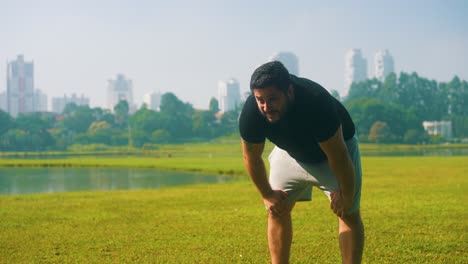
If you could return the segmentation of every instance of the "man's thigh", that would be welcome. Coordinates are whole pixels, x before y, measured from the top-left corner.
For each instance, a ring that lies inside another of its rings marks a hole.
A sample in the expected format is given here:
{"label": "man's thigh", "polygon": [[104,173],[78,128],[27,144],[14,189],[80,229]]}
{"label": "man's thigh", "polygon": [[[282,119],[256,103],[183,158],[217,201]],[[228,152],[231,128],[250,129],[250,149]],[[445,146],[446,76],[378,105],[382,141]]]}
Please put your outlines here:
{"label": "man's thigh", "polygon": [[276,190],[282,190],[288,193],[287,201],[291,203],[297,201],[310,201],[312,198],[312,186],[316,185],[319,182],[311,175],[293,158],[285,151],[275,146],[269,157],[270,168],[269,181],[272,188]]}
{"label": "man's thigh", "polygon": [[[273,189],[282,190],[288,193],[288,200],[292,202],[297,201],[310,201],[312,198],[312,187],[314,186],[320,189],[330,198],[330,192],[337,190],[339,187],[338,181],[331,169],[327,161],[316,163],[304,163],[298,162],[285,151],[277,147],[275,147],[269,157],[270,167],[270,176],[269,180]],[[357,139],[353,138],[346,142],[349,153],[355,168],[356,184],[355,188],[356,190],[354,198],[352,211],[359,209],[360,205],[361,179],[361,170],[360,157]]]}

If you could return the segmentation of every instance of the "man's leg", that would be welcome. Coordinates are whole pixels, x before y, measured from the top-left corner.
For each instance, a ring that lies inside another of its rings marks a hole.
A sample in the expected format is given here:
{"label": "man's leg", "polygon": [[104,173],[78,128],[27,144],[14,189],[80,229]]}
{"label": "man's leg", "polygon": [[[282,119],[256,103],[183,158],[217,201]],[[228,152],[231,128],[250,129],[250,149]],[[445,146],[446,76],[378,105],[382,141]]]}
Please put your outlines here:
{"label": "man's leg", "polygon": [[289,263],[290,250],[292,241],[292,227],[291,212],[295,204],[292,204],[287,212],[280,216],[274,214],[269,211],[268,214],[268,237],[269,247],[271,258],[272,264]]}
{"label": "man's leg", "polygon": [[343,219],[339,218],[339,242],[342,258],[343,263],[349,264],[353,263],[361,263],[364,245],[364,227],[361,219],[359,210],[351,214],[346,215]]}

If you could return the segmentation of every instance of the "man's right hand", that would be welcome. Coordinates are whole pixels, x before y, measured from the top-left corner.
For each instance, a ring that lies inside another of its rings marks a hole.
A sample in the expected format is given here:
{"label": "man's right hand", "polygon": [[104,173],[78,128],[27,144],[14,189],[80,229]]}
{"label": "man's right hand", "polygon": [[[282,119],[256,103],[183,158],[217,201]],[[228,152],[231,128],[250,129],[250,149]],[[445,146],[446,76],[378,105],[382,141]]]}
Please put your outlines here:
{"label": "man's right hand", "polygon": [[288,212],[288,208],[287,203],[286,204],[285,200],[287,197],[287,193],[281,190],[274,190],[264,198],[263,197],[264,203],[270,214],[271,213],[277,216],[281,216],[286,213]]}

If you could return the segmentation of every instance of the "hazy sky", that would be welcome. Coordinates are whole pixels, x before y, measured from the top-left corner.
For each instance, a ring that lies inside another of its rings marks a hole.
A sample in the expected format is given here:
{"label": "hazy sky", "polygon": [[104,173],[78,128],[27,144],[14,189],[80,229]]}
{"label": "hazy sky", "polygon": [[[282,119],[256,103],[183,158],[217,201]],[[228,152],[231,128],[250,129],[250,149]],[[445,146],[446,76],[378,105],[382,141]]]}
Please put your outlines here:
{"label": "hazy sky", "polygon": [[33,60],[35,68],[35,87],[48,94],[50,103],[52,97],[75,93],[90,97],[92,106],[105,106],[107,81],[121,73],[134,82],[134,99],[140,105],[144,94],[152,91],[173,92],[182,100],[192,103],[194,107],[207,109],[210,97],[217,96],[217,82],[233,77],[239,80],[242,91],[247,91],[250,76],[255,67],[265,62],[276,51],[292,51],[299,57],[300,75],[315,80],[329,89],[342,90],[344,85],[344,53],[350,48],[360,48],[368,62],[369,74],[373,76],[374,54],[379,48],[387,48],[394,57],[396,71],[417,72],[420,76],[439,81],[448,81],[456,75],[468,81],[468,1],[432,0],[371,1],[254,1],[250,0],[226,1],[198,1],[76,0],[0,0],[0,91],[6,90],[6,63],[22,53],[27,61]]}

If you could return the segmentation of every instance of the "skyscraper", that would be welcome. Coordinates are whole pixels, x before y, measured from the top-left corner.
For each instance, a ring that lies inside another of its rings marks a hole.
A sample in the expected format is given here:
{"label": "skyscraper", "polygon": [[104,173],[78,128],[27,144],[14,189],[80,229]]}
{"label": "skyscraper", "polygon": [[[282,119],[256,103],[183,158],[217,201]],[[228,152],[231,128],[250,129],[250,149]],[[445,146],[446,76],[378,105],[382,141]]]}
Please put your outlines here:
{"label": "skyscraper", "polygon": [[6,91],[2,91],[4,92],[0,92],[0,109],[5,112],[8,112],[7,105],[7,95]]}
{"label": "skyscraper", "polygon": [[394,62],[393,58],[389,52],[388,50],[378,50],[376,54],[375,55],[374,61],[375,65],[375,78],[381,81],[384,81],[387,76],[391,73],[394,72]]}
{"label": "skyscraper", "polygon": [[33,98],[34,104],[34,111],[42,112],[46,112],[48,107],[47,102],[47,95],[40,90],[39,89],[35,89],[37,90],[34,90],[34,94]]}
{"label": "skyscraper", "polygon": [[240,91],[239,82],[232,78],[227,81],[218,81],[218,94],[219,108],[222,113],[236,109],[240,103]]}
{"label": "skyscraper", "polygon": [[161,98],[161,93],[159,92],[153,92],[144,95],[144,99],[143,100],[146,105],[147,105],[148,109],[154,110],[155,111],[159,111],[160,104]]}
{"label": "skyscraper", "polygon": [[71,98],[66,95],[62,97],[54,97],[52,100],[52,111],[56,113],[62,113],[65,108],[66,104],[73,103],[77,105],[77,106],[84,105],[89,105],[89,98],[83,96],[82,94],[79,98],[76,94],[72,94]]}
{"label": "skyscraper", "polygon": [[25,62],[23,55],[18,55],[16,60],[9,63],[7,63],[7,107],[8,111],[12,117],[17,117],[19,113],[26,113],[35,111],[34,106],[34,66],[33,62]]}
{"label": "skyscraper", "polygon": [[107,107],[113,112],[114,106],[123,100],[128,102],[129,109],[135,109],[133,102],[133,87],[132,80],[127,80],[123,74],[117,74],[116,79],[108,81],[108,98]]}
{"label": "skyscraper", "polygon": [[367,60],[363,57],[360,49],[353,48],[347,51],[345,55],[345,81],[344,90],[342,95],[345,96],[349,93],[349,90],[353,82],[363,81],[367,79]]}
{"label": "skyscraper", "polygon": [[269,59],[269,61],[280,61],[287,69],[290,73],[295,75],[299,75],[299,71],[298,60],[297,56],[294,53],[290,52],[277,52],[272,55]]}

